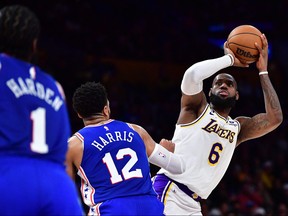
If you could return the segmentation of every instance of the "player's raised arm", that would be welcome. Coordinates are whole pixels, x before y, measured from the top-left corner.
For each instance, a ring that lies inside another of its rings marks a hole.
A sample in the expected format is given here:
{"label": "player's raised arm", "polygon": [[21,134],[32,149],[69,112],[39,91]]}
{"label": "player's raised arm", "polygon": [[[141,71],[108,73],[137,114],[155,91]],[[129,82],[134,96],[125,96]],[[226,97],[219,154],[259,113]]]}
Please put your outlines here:
{"label": "player's raised arm", "polygon": [[241,125],[241,130],[239,135],[237,145],[244,141],[255,138],[260,137],[272,131],[280,125],[283,119],[282,109],[276,92],[270,80],[267,69],[268,61],[268,42],[264,34],[261,36],[263,45],[263,49],[257,44],[255,44],[259,51],[260,55],[256,65],[259,71],[260,82],[263,91],[265,106],[265,113],[261,113],[256,115],[251,118],[243,117],[238,117],[237,119]]}

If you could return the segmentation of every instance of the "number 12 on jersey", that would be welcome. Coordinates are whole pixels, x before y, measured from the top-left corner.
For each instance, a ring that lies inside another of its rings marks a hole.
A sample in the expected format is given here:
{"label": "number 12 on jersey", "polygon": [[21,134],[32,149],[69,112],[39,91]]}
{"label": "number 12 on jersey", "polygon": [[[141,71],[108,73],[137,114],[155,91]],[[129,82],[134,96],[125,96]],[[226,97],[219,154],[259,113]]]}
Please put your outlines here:
{"label": "number 12 on jersey", "polygon": [[131,170],[131,169],[135,164],[138,160],[138,159],[137,155],[135,151],[129,148],[125,148],[119,150],[116,155],[116,163],[118,159],[119,160],[123,159],[125,156],[129,156],[130,158],[129,160],[122,169],[121,171],[123,176],[123,178],[119,173],[117,169],[110,153],[106,153],[102,160],[106,165],[108,170],[109,170],[111,178],[110,179],[112,184],[114,184],[123,181],[123,179],[126,180],[132,178],[141,178],[143,177],[141,169],[139,169]]}

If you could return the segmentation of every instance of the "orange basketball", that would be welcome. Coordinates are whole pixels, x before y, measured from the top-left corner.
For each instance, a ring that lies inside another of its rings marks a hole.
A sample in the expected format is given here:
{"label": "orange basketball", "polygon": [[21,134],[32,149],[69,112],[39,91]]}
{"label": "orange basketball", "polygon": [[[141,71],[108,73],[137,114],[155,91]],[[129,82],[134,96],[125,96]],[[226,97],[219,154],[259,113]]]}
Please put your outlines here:
{"label": "orange basketball", "polygon": [[228,46],[233,52],[238,59],[243,63],[251,64],[252,63],[258,60],[259,56],[259,52],[255,45],[255,41],[256,42],[262,47],[262,41],[260,36],[262,33],[255,27],[251,25],[240,25],[232,30],[229,35],[227,40],[227,44]]}

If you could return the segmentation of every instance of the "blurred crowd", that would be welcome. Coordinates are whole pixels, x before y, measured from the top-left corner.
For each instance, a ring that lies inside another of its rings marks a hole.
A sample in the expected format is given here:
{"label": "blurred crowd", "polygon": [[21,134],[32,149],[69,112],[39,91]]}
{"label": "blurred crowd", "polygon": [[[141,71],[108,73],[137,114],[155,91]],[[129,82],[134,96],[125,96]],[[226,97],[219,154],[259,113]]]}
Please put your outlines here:
{"label": "blurred crowd", "polygon": [[[179,65],[181,69],[189,66],[198,61],[223,55],[221,44],[233,28],[241,24],[256,24],[267,35],[271,49],[269,65],[269,74],[277,92],[283,109],[284,121],[280,127],[268,135],[242,144],[238,147],[226,174],[220,184],[203,205],[207,215],[239,216],[254,215],[288,215],[288,159],[287,106],[288,98],[285,86],[288,80],[288,65],[285,55],[288,45],[283,36],[285,30],[281,26],[288,14],[282,10],[288,4],[284,1],[278,1],[271,4],[262,1],[248,2],[241,5],[224,0],[218,1],[142,1],[83,1],[77,0],[65,1],[61,0],[54,3],[50,1],[1,1],[1,6],[15,2],[25,4],[33,9],[39,17],[42,25],[38,64],[53,75],[64,86],[70,111],[73,132],[81,128],[82,124],[72,109],[71,100],[74,90],[82,83],[93,80],[102,82],[107,88],[110,100],[113,118],[139,124],[147,129],[157,142],[162,138],[172,138],[180,107],[180,82],[184,71],[167,72],[155,67],[147,75],[158,74],[156,82],[145,82],[146,77],[142,77],[143,82],[122,79],[122,72],[128,64],[118,68],[114,62],[118,59],[124,59],[130,62],[143,61],[162,65],[172,63]],[[252,65],[248,72],[232,68],[226,70],[234,75],[239,85],[240,99],[232,113],[232,118],[241,115],[251,116],[264,110],[263,96],[255,67]],[[211,84],[211,79],[204,81],[207,93]],[[157,167],[151,166],[152,176],[157,171]],[[281,20],[277,18],[276,14],[281,14]],[[172,72],[175,80],[169,78]],[[104,60],[110,59],[109,64]],[[256,14],[256,10],[263,13]],[[138,74],[137,69],[133,73]]]}

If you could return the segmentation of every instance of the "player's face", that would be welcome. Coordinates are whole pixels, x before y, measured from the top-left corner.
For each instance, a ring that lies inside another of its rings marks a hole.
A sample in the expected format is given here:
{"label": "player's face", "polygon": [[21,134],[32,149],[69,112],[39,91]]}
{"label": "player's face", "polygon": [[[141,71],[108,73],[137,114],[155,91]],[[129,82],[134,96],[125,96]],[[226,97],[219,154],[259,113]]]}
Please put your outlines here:
{"label": "player's face", "polygon": [[237,85],[234,79],[231,75],[227,74],[220,74],[215,77],[215,78],[213,82],[212,87],[209,94],[210,98],[210,102],[216,107],[224,109],[225,108],[232,108],[235,104],[239,97],[237,89]]}

